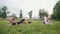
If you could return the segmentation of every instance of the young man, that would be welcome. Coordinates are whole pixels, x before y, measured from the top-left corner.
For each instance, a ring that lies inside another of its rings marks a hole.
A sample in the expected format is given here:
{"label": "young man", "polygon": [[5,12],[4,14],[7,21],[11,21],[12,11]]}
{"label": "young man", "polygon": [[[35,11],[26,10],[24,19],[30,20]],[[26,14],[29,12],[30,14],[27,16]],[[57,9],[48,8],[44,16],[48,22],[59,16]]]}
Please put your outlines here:
{"label": "young man", "polygon": [[13,17],[12,16],[9,20],[11,25],[18,25]]}
{"label": "young man", "polygon": [[18,22],[17,23],[13,17],[9,19],[11,25],[20,25],[21,23],[24,24],[28,24],[28,22],[24,19],[22,19]]}

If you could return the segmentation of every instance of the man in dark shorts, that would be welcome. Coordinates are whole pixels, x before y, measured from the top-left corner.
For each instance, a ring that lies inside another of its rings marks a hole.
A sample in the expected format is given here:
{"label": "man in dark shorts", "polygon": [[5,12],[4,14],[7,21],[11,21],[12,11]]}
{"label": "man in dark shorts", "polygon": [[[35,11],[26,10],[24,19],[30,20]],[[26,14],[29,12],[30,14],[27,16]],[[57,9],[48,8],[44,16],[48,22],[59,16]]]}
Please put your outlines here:
{"label": "man in dark shorts", "polygon": [[25,24],[32,23],[30,22],[25,21],[25,19],[22,19],[18,22],[17,23],[13,17],[11,18],[9,19],[11,20],[9,20],[12,26],[13,25],[20,25],[21,23]]}
{"label": "man in dark shorts", "polygon": [[22,19],[18,22],[17,23],[18,25],[22,23],[24,23],[22,22],[26,20],[24,19]]}

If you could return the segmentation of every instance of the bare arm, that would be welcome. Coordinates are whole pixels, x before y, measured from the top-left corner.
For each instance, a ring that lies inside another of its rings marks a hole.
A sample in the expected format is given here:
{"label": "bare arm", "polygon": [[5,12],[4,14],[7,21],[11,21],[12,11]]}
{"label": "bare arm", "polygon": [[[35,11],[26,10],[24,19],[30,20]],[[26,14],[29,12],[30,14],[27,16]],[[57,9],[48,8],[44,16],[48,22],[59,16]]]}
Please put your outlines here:
{"label": "bare arm", "polygon": [[16,25],[17,26],[18,26],[17,22]]}

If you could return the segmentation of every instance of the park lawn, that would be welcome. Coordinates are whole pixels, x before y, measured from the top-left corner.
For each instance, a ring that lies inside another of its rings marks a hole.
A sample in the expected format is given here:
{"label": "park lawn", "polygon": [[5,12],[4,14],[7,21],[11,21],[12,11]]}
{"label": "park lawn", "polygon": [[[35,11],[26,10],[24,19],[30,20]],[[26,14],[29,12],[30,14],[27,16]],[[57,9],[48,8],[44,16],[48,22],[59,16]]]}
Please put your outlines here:
{"label": "park lawn", "polygon": [[11,26],[9,25],[9,21],[7,20],[0,20],[0,34],[60,34],[60,21],[58,21],[52,20],[52,24],[50,25],[45,25],[41,23],[44,21],[40,20],[32,20],[34,21],[30,24],[22,25],[22,24],[18,26]]}

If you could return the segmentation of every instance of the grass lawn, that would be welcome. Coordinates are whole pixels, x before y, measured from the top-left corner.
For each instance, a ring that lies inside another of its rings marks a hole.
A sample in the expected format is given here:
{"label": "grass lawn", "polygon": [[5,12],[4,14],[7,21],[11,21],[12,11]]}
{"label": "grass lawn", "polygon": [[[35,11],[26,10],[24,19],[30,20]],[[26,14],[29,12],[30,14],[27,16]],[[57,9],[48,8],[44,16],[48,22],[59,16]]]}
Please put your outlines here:
{"label": "grass lawn", "polygon": [[0,20],[0,34],[60,34],[60,21],[54,21],[53,19],[52,23],[54,24],[50,25],[43,25],[41,20],[35,20],[30,24],[25,25],[13,26],[9,26],[9,21],[7,20]]}

